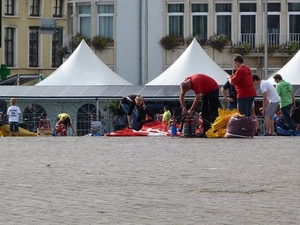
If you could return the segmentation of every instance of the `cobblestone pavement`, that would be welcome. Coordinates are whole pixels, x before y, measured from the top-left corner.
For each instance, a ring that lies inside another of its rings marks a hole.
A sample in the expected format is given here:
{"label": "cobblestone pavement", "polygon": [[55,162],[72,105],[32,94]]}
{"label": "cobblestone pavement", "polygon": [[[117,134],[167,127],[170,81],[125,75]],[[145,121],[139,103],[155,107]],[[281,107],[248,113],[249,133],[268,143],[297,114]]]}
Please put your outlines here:
{"label": "cobblestone pavement", "polygon": [[20,224],[24,225],[47,224],[51,225],[62,224],[70,225],[79,224],[120,224],[179,225],[186,224],[239,225],[250,224],[271,225],[300,224],[300,137],[256,137],[252,139],[226,139],[151,137],[24,137],[13,138],[5,137],[0,139],[1,144],[0,167],[0,224]]}

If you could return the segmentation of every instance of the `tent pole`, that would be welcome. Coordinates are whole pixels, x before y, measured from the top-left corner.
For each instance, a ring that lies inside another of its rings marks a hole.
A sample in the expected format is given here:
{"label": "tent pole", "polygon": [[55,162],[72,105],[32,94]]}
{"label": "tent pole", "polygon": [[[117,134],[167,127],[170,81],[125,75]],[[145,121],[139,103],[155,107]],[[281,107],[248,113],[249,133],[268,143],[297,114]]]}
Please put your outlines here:
{"label": "tent pole", "polygon": [[268,20],[268,5],[267,0],[265,0],[264,3],[264,11],[263,9],[264,14],[263,21],[264,21],[263,25],[264,41],[264,69],[265,67],[263,79],[268,79],[268,24],[267,18]]}
{"label": "tent pole", "polygon": [[96,121],[100,121],[99,114],[99,101],[97,97],[96,99]]}

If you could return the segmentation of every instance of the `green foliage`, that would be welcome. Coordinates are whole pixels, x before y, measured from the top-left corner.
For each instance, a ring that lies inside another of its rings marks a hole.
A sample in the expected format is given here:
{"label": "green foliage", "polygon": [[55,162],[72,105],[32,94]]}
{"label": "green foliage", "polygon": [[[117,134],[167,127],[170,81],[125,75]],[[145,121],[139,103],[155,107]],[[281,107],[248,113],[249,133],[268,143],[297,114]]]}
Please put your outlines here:
{"label": "green foliage", "polygon": [[110,113],[112,113],[114,115],[118,114],[118,113],[120,109],[120,102],[118,101],[109,101],[108,105],[105,105],[103,109],[105,111],[107,111],[109,108]]}
{"label": "green foliage", "polygon": [[78,33],[79,34],[77,34],[73,37],[72,38],[70,42],[69,43],[70,48],[74,51],[76,49],[83,39],[84,39],[88,46],[89,45],[90,47],[91,43],[91,39]]}
{"label": "green foliage", "polygon": [[222,34],[219,35],[215,34],[211,36],[208,41],[208,45],[209,45],[213,48],[218,50],[218,51],[222,52],[223,49],[226,43],[230,41],[228,37],[226,35]]}
{"label": "green foliage", "polygon": [[230,50],[231,53],[237,53],[235,54],[245,55],[249,54],[251,50],[251,46],[250,43],[238,43],[240,44],[233,45],[231,49]]}
{"label": "green foliage", "polygon": [[56,50],[56,54],[60,56],[65,56],[65,55],[68,51],[67,46],[61,46]]}
{"label": "green foliage", "polygon": [[179,37],[174,36],[170,35],[171,36],[166,36],[161,39],[160,42],[159,42],[163,49],[169,50],[173,49],[178,46],[179,46],[180,42],[179,44]]}
{"label": "green foliage", "polygon": [[[268,54],[272,54],[273,53],[280,48],[279,47],[278,45],[268,45]],[[264,53],[264,45],[262,44],[257,47],[257,51],[261,53]]]}
{"label": "green foliage", "polygon": [[195,36],[191,36],[186,39],[186,44],[188,45],[193,41],[194,37],[201,46],[202,46],[206,44],[207,44],[207,39],[202,37],[201,35],[193,35]]}
{"label": "green foliage", "polygon": [[101,50],[105,48],[107,46],[108,42],[109,42],[113,41],[111,39],[107,37],[101,36],[97,35],[99,36],[96,36],[92,39],[91,44],[96,50]]}
{"label": "green foliage", "polygon": [[300,47],[300,45],[296,42],[291,42],[288,44],[283,44],[279,46],[279,51],[281,52],[290,54],[290,55],[298,51]]}

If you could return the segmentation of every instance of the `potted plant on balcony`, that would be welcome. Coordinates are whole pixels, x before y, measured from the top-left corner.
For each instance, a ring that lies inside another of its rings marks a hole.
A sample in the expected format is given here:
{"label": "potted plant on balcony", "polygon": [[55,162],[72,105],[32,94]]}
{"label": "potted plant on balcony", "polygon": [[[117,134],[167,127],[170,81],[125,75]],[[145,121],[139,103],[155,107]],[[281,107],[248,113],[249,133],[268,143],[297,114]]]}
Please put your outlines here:
{"label": "potted plant on balcony", "polygon": [[93,37],[92,41],[91,42],[92,47],[94,47],[94,49],[99,50],[100,50],[104,49],[107,45],[107,39],[106,37],[97,35],[98,36]]}
{"label": "potted plant on balcony", "polygon": [[65,57],[65,55],[69,53],[68,50],[67,46],[61,46],[56,50],[56,54],[59,56]]}
{"label": "potted plant on balcony", "polygon": [[279,46],[279,51],[283,53],[289,53],[287,54],[291,55],[299,50],[299,46],[300,47],[298,43],[296,42],[291,42],[288,44],[283,44]]}
{"label": "potted plant on balcony", "polygon": [[179,37],[171,35],[167,35],[169,36],[166,36],[162,38],[161,38],[160,42],[159,42],[163,49],[169,50],[173,50],[175,48],[180,45],[180,41]]}
{"label": "potted plant on balcony", "polygon": [[201,35],[193,35],[195,36],[191,36],[186,39],[186,43],[189,47],[190,43],[193,41],[194,37],[201,46],[208,44],[207,43],[207,39],[202,37]]}
{"label": "potted plant on balcony", "polygon": [[92,45],[91,44],[91,39],[78,33],[73,37],[72,38],[70,42],[69,41],[69,46],[72,50],[73,52],[76,49],[83,39],[84,39],[88,46]]}
{"label": "potted plant on balcony", "polygon": [[219,52],[223,52],[222,51],[225,45],[229,42],[230,42],[229,38],[226,35],[222,34],[216,35],[218,34],[215,34],[211,36],[208,41],[208,45],[209,45],[213,48],[219,51]]}
{"label": "potted plant on balcony", "polygon": [[[272,55],[275,51],[279,49],[279,46],[277,45],[268,45],[268,55],[271,56],[272,56]],[[256,51],[260,53],[264,53],[264,45],[262,44],[258,46]]]}
{"label": "potted plant on balcony", "polygon": [[233,53],[239,54],[243,56],[244,55],[245,55],[249,54],[251,50],[251,46],[250,43],[238,43],[240,44],[236,44],[231,47],[230,52]]}

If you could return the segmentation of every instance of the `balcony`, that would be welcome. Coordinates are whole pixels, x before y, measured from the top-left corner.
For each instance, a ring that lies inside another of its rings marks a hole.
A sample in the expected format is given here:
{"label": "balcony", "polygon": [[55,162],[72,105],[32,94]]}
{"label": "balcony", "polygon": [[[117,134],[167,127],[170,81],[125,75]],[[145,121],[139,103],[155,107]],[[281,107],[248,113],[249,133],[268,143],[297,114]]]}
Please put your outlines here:
{"label": "balcony", "polygon": [[[281,34],[277,33],[268,33],[268,52],[270,56],[282,56],[286,53],[286,55],[291,55],[297,52],[300,48],[300,33]],[[240,47],[246,44],[250,44],[250,51],[249,56],[253,56],[256,57],[263,56],[264,50],[264,34],[256,33],[258,34],[250,33],[245,34],[235,34],[232,43],[234,45]]]}

